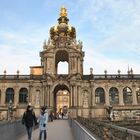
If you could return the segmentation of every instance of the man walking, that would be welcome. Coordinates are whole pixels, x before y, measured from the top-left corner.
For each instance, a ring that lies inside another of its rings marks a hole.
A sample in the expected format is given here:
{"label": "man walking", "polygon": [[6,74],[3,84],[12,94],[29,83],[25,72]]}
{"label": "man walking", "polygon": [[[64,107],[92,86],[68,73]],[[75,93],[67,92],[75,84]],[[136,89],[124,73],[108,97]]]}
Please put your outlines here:
{"label": "man walking", "polygon": [[32,134],[32,130],[33,124],[37,125],[37,120],[35,115],[35,111],[34,113],[33,109],[30,104],[27,106],[27,108],[25,112],[24,112],[22,120],[22,124],[26,124],[25,125],[27,132],[28,136],[28,140],[31,140]]}

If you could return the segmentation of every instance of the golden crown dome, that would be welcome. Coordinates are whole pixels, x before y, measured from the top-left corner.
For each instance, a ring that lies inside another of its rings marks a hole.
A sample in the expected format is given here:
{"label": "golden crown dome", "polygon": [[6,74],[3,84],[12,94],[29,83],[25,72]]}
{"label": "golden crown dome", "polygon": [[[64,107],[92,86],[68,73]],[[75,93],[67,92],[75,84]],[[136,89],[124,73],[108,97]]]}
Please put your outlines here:
{"label": "golden crown dome", "polygon": [[75,28],[71,26],[68,22],[69,22],[69,19],[67,17],[67,9],[63,6],[62,8],[61,6],[60,13],[60,17],[58,19],[58,24],[50,28],[50,35],[51,39],[55,40],[54,38],[61,36],[59,37],[65,37],[76,38],[76,32]]}

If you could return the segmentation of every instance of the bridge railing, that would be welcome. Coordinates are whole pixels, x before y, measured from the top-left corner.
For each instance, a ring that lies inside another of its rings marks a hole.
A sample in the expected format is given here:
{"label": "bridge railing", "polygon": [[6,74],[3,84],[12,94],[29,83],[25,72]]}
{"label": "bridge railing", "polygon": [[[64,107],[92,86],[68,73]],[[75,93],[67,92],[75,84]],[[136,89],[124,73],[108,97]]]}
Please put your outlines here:
{"label": "bridge railing", "polygon": [[1,122],[0,125],[0,140],[14,140],[18,139],[18,138],[26,133],[25,129],[26,128],[22,125],[21,120],[16,120],[18,121],[8,122]]}
{"label": "bridge railing", "polygon": [[108,122],[108,123],[93,119],[78,117],[77,121],[88,129],[93,133],[97,135],[102,139],[113,140],[140,140],[140,132],[138,131],[134,131],[136,130],[129,129],[115,125],[114,125],[110,122]]}
{"label": "bridge railing", "polygon": [[74,140],[102,140],[100,138],[95,135],[90,133],[87,129],[75,120],[71,118],[69,118],[69,123],[72,130],[74,136]]}

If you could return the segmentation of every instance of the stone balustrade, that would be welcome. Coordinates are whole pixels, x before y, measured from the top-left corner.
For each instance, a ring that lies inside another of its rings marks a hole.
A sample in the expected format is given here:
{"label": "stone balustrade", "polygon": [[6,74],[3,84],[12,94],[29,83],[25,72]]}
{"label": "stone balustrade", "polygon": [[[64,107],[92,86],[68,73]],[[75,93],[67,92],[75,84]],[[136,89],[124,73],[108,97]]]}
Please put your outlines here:
{"label": "stone balustrade", "polygon": [[85,118],[79,117],[78,116],[77,121],[88,129],[94,134],[95,134],[101,138],[101,139],[106,140],[139,140],[140,138],[140,132],[138,131],[137,131],[130,129],[126,129],[128,128],[118,126],[113,124],[113,122],[105,121],[100,121],[96,119],[90,118]]}

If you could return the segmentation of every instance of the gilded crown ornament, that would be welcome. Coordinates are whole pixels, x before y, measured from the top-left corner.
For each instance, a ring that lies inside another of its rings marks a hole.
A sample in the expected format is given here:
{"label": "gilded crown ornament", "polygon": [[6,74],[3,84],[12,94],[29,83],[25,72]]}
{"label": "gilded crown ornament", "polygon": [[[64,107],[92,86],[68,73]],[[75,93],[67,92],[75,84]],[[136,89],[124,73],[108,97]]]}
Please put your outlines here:
{"label": "gilded crown ornament", "polygon": [[61,6],[60,15],[62,17],[67,16],[67,9],[63,6],[62,8]]}
{"label": "gilded crown ornament", "polygon": [[64,43],[64,40],[72,40],[76,38],[76,32],[75,28],[68,23],[69,21],[68,17],[67,16],[67,9],[63,6],[62,8],[61,6],[60,13],[60,17],[58,19],[58,24],[54,25],[56,26],[51,27],[50,32],[50,37],[53,41],[55,45],[56,43],[57,42],[63,40]]}

